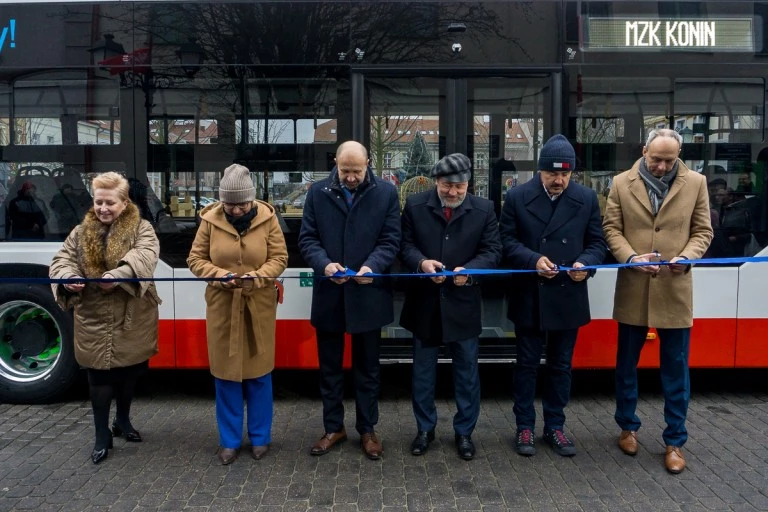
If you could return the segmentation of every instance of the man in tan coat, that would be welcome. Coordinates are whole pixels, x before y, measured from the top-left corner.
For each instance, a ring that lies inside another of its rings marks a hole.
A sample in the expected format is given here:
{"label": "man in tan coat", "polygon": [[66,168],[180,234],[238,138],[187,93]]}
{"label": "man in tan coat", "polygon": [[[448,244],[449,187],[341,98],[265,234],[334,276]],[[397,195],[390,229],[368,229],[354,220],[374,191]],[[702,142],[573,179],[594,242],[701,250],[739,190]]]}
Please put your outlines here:
{"label": "man in tan coat", "polygon": [[678,157],[683,139],[673,129],[652,130],[643,149],[643,155],[630,170],[616,176],[608,198],[603,225],[605,240],[618,262],[652,262],[659,258],[671,264],[638,266],[619,269],[616,285],[613,318],[619,322],[616,373],[616,406],[615,419],[622,430],[619,440],[620,449],[629,456],[637,453],[637,431],[642,423],[635,412],[638,398],[637,365],[650,326],[656,328],[660,338],[660,369],[665,402],[664,414],[667,427],[662,435],[666,445],[665,466],[670,473],[679,473],[685,469],[685,460],[681,448],[688,438],[685,423],[690,393],[688,366],[690,331],[693,322],[692,275],[684,260],[701,258],[711,242],[713,234],[710,218],[707,185],[704,177],[688,169]]}

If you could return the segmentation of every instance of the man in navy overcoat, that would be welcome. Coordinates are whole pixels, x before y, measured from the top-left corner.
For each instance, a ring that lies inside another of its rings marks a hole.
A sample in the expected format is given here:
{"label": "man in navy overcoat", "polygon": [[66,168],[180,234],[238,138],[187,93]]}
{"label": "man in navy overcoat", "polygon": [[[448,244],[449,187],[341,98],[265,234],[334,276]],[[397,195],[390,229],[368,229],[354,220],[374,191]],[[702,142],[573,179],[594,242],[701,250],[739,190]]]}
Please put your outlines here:
{"label": "man in navy overcoat", "polygon": [[534,399],[538,367],[546,344],[546,380],[542,394],[545,441],[560,455],[571,456],[576,454],[574,443],[564,432],[565,415],[564,410],[570,397],[572,357],[579,327],[591,321],[586,280],[595,272],[572,270],[567,272],[559,271],[559,267],[578,268],[602,263],[606,250],[602,232],[598,199],[595,191],[570,181],[575,164],[575,151],[563,135],[555,135],[546,142],[540,153],[537,174],[527,183],[511,189],[506,193],[500,224],[504,264],[513,268],[535,270],[531,273],[518,274],[509,291],[508,318],[514,322],[518,348],[514,379],[515,414],[517,426],[516,451],[525,457],[535,454],[533,433],[535,421]]}
{"label": "man in navy overcoat", "polygon": [[[361,447],[367,458],[378,460],[382,453],[382,444],[374,430],[378,417],[378,398],[380,386],[379,351],[382,327],[392,322],[394,318],[391,289],[386,279],[366,277],[366,273],[386,273],[397,256],[400,238],[399,200],[395,186],[373,175],[369,167],[367,150],[358,142],[348,141],[340,145],[336,154],[336,164],[329,177],[310,186],[305,202],[299,240],[301,254],[317,276],[326,276],[314,281],[311,315],[311,323],[316,328],[323,407],[324,434],[311,449],[312,455],[322,455],[347,438],[344,426],[343,377],[344,333],[350,333],[352,338],[352,363],[356,393],[356,429],[361,437]],[[330,277],[347,269],[356,271],[355,277]]]}

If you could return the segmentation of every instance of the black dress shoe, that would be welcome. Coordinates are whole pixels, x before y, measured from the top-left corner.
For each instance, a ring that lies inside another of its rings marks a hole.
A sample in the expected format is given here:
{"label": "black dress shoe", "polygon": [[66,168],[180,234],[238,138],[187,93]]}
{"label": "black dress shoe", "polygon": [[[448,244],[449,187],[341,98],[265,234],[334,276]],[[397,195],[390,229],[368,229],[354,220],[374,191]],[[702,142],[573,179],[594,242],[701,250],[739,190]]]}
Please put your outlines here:
{"label": "black dress shoe", "polygon": [[459,457],[465,460],[472,460],[475,454],[475,447],[469,435],[458,435],[458,433],[455,437],[455,441]]}
{"label": "black dress shoe", "polygon": [[112,434],[117,437],[120,437],[124,435],[127,442],[142,442],[143,440],[139,432],[131,427],[133,429],[130,431],[124,431],[115,421],[112,425]]}
{"label": "black dress shoe", "polygon": [[419,431],[411,444],[411,453],[416,456],[423,455],[428,449],[429,443],[433,441],[435,437],[434,431]]}
{"label": "black dress shoe", "polygon": [[113,442],[111,436],[110,438],[107,447],[99,449],[94,448],[91,455],[91,459],[94,464],[99,464],[108,457],[108,449],[113,448]]}

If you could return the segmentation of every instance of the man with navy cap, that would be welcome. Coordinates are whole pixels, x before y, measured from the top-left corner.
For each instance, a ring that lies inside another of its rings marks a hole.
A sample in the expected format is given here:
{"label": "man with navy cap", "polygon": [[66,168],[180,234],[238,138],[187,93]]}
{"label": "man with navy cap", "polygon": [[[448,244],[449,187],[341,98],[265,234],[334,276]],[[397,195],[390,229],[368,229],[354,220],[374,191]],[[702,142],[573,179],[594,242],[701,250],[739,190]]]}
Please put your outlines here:
{"label": "man with navy cap", "polygon": [[457,152],[443,157],[432,170],[436,188],[408,197],[402,215],[401,259],[406,269],[427,275],[421,279],[409,279],[400,324],[414,334],[412,402],[418,432],[411,445],[412,455],[424,455],[435,436],[437,417],[435,405],[435,384],[438,355],[443,343],[452,358],[454,387],[457,410],[453,422],[457,452],[462,459],[469,460],[475,456],[475,448],[471,438],[480,411],[480,386],[478,370],[479,335],[481,331],[481,291],[474,276],[457,274],[453,276],[433,275],[444,271],[460,272],[466,269],[496,268],[502,252],[493,202],[467,193],[471,172],[471,163],[468,157]]}
{"label": "man with navy cap", "polygon": [[[590,189],[570,181],[575,165],[575,150],[563,135],[555,135],[546,142],[539,155],[538,172],[530,181],[506,192],[500,224],[504,264],[517,269],[527,269],[536,272],[517,274],[508,294],[508,317],[515,325],[517,344],[517,361],[514,373],[514,410],[517,427],[515,446],[518,454],[526,456],[535,455],[534,433],[535,419],[534,400],[538,368],[546,345],[546,377],[542,398],[545,441],[561,456],[573,456],[576,452],[574,442],[564,433],[565,409],[570,397],[571,379],[571,363],[579,327],[591,321],[586,280],[595,271],[580,271],[575,269],[602,263],[607,249],[602,234],[599,205],[596,193]],[[572,269],[560,272],[560,267]]]}

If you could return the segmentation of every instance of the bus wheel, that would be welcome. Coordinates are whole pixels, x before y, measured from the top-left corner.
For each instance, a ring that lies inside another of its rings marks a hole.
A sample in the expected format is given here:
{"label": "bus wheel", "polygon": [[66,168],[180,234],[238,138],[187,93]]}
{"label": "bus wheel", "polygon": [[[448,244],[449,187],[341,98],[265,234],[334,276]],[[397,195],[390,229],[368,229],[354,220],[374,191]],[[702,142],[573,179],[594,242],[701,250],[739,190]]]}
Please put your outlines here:
{"label": "bus wheel", "polygon": [[77,376],[78,368],[74,355],[72,317],[70,313],[62,311],[55,302],[49,287],[37,285],[7,285],[0,288],[0,403],[43,403],[51,401],[69,389]]}

